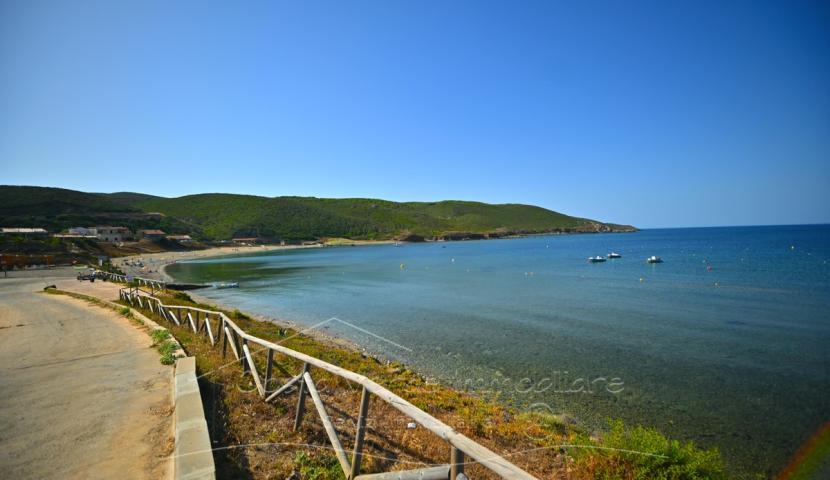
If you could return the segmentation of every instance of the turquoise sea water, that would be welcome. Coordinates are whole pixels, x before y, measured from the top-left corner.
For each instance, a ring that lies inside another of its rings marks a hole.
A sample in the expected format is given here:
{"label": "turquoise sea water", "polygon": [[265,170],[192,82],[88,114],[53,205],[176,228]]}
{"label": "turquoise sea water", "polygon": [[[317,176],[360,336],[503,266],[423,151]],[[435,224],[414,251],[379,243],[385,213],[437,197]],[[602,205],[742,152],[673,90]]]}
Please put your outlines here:
{"label": "turquoise sea water", "polygon": [[[461,386],[499,392],[524,408],[544,408],[569,414],[590,425],[601,425],[607,416],[652,426],[675,438],[693,440],[704,446],[719,446],[734,470],[776,472],[830,414],[830,225],[649,230],[630,234],[547,236],[502,240],[307,249],[179,263],[166,270],[178,280],[192,282],[239,281],[242,288],[230,290],[201,289],[200,294],[246,310],[311,326],[336,316],[362,330],[334,320],[318,328],[350,339],[369,350],[405,362],[426,375]],[[622,259],[589,265],[587,256],[620,252]],[[665,263],[653,265],[644,262],[649,255],[660,255]]]}

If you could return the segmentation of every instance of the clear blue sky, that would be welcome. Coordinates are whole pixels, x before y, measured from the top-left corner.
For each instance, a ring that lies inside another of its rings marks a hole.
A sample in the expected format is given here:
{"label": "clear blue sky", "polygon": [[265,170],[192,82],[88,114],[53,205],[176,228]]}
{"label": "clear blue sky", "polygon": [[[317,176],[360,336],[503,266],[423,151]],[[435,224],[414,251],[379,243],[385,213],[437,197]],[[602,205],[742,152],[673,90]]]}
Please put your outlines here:
{"label": "clear blue sky", "polygon": [[213,192],[332,197],[376,197],[398,200],[464,199],[535,204],[570,214],[649,227],[830,222],[830,5],[827,1],[539,2],[428,1],[322,2],[25,1],[0,2],[0,183],[57,186],[88,191],[137,191],[168,196]]}

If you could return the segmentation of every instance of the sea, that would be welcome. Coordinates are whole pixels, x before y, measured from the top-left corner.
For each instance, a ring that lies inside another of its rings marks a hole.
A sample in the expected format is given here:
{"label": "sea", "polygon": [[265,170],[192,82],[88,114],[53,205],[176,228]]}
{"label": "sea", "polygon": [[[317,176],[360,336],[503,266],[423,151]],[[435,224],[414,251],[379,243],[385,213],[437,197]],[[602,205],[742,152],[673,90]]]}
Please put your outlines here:
{"label": "sea", "polygon": [[[513,239],[298,249],[182,262],[169,266],[166,273],[183,282],[240,282],[240,289],[203,289],[199,293],[224,304],[346,338],[374,355],[406,364],[429,379],[497,398],[518,408],[564,414],[591,429],[601,430],[610,418],[655,428],[669,437],[720,449],[731,472],[775,474],[830,416],[830,225],[784,226],[652,229],[629,233],[530,236]],[[613,251],[622,257],[589,264],[589,256],[605,256]],[[663,263],[646,263],[649,256],[659,256]]]}

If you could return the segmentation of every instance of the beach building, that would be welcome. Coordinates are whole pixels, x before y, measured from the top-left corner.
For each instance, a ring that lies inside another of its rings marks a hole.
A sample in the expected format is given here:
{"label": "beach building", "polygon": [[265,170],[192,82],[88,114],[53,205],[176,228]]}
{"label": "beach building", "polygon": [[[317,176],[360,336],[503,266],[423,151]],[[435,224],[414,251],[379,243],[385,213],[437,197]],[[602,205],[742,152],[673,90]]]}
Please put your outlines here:
{"label": "beach building", "polygon": [[7,235],[11,235],[29,237],[43,237],[48,236],[48,232],[42,228],[9,227],[0,228],[0,234]]}
{"label": "beach building", "polygon": [[72,235],[76,235],[84,237],[91,236],[97,236],[97,229],[93,227],[73,227],[68,229],[68,234]]}
{"label": "beach building", "polygon": [[192,242],[192,238],[188,235],[169,235],[165,238],[168,240],[182,244],[187,244]]}
{"label": "beach building", "polygon": [[163,239],[167,235],[164,231],[156,229],[144,229],[142,230],[138,230],[138,239],[146,239],[155,241]]}
{"label": "beach building", "polygon": [[114,243],[122,242],[128,240],[132,237],[131,231],[127,227],[107,226],[97,226],[95,229],[98,240],[103,242]]}
{"label": "beach building", "polygon": [[73,239],[97,239],[97,235],[83,235],[71,233],[58,233],[50,235],[54,238]]}
{"label": "beach building", "polygon": [[237,238],[233,238],[232,241],[234,244],[241,245],[251,245],[255,244],[259,242],[259,238],[255,237],[241,237]]}

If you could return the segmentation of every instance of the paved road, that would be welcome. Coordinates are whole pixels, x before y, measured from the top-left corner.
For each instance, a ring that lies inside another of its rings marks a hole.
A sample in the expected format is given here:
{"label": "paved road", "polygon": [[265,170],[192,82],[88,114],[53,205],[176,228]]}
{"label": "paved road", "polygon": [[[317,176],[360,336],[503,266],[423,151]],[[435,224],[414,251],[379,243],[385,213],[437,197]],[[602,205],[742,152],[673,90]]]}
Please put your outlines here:
{"label": "paved road", "polygon": [[[39,293],[46,284],[88,289],[93,286],[86,281],[83,285],[69,278],[76,273],[70,270],[45,272],[12,273],[7,279],[0,277],[0,477],[17,479],[116,478],[169,478],[171,443],[170,417],[171,367],[162,366],[147,334],[114,312],[69,297]],[[112,288],[96,281],[95,289]]]}

